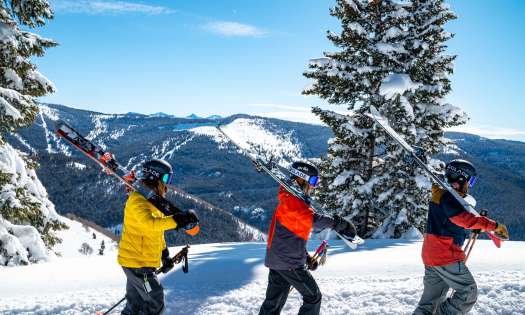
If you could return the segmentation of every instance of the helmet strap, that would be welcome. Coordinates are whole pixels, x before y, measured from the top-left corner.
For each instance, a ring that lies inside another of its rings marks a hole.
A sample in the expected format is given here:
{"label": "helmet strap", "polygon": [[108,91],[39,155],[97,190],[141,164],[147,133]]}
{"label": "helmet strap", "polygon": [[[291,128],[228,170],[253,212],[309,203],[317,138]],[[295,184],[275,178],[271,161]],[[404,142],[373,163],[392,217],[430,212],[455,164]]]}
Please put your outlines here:
{"label": "helmet strap", "polygon": [[158,181],[156,190],[158,195],[164,198],[166,195],[168,190],[167,185],[165,185],[161,180],[159,181]]}
{"label": "helmet strap", "polygon": [[305,180],[299,177],[297,177],[296,180],[296,182],[301,189],[301,191],[307,195],[311,194],[310,193],[310,187],[309,183]]}
{"label": "helmet strap", "polygon": [[459,182],[455,182],[451,183],[452,188],[457,191],[461,194],[467,194],[469,188],[468,181],[467,181],[462,184]]}

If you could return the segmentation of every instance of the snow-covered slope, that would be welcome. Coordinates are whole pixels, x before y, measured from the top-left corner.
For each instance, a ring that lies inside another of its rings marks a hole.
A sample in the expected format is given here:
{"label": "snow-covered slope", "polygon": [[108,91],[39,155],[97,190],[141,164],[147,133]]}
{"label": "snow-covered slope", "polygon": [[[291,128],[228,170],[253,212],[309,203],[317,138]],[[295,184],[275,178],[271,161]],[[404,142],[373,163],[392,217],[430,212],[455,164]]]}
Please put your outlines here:
{"label": "snow-covered slope", "polygon": [[[420,257],[421,241],[371,240],[357,251],[350,251],[339,241],[331,241],[327,264],[313,273],[323,293],[322,314],[410,314],[417,303],[422,289],[423,268]],[[4,269],[0,270],[0,296],[1,314],[91,314],[106,309],[124,295],[125,277],[116,262],[115,252],[104,256],[78,257],[67,257],[41,264]],[[263,299],[267,280],[267,269],[263,266],[265,243],[223,243],[219,244],[195,245],[190,250],[190,274],[184,274],[178,269],[160,279],[166,290],[167,314],[256,314]],[[525,242],[506,242],[501,249],[497,249],[488,241],[478,241],[468,264],[478,282],[479,298],[472,314],[525,314]],[[282,314],[296,314],[301,302],[299,295],[294,291],[290,295]],[[318,245],[318,241],[312,241],[309,247],[311,251]],[[171,248],[174,254],[178,248]]]}
{"label": "snow-covered slope", "polygon": [[[59,260],[62,258],[74,258],[99,255],[99,250],[101,247],[101,243],[104,242],[104,249],[103,254],[106,255],[114,256],[117,247],[117,243],[114,240],[92,228],[77,221],[69,219],[64,217],[60,217],[60,221],[66,224],[70,228],[57,232],[58,236],[62,239],[62,243],[56,245],[53,249],[58,256],[58,258],[53,258],[53,260]],[[85,255],[80,252],[80,249],[84,243],[88,245],[93,250],[92,254]]]}
{"label": "snow-covered slope", "polygon": [[[281,130],[276,126],[263,119],[257,118],[237,118],[228,124],[221,127],[228,136],[245,150],[255,155],[259,155],[276,158],[283,162],[302,158],[301,147],[297,140],[294,138],[292,133]],[[222,144],[229,141],[214,127],[207,126],[190,129],[190,131],[196,134],[210,137],[215,141],[220,144],[219,148],[225,148]]]}

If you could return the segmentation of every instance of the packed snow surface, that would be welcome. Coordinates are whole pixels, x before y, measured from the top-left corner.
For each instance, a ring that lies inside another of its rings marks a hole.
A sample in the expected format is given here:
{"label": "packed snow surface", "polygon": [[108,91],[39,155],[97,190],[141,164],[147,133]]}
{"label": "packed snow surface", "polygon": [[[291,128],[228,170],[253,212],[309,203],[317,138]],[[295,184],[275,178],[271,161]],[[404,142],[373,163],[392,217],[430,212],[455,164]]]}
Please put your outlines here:
{"label": "packed snow surface", "polygon": [[[350,250],[339,241],[331,241],[327,264],[313,273],[323,293],[322,314],[410,314],[418,302],[422,289],[423,266],[420,259],[421,241],[381,240],[370,240],[356,251]],[[93,314],[97,311],[104,310],[124,296],[125,278],[116,261],[116,251],[104,256],[95,255],[87,257],[77,256],[60,258],[49,262],[34,265],[0,269],[0,314]],[[222,243],[191,246],[190,252],[190,271],[187,275],[177,269],[160,278],[165,288],[167,309],[166,314],[256,314],[264,298],[268,270],[263,266],[265,243]],[[477,242],[468,265],[477,280],[479,291],[479,299],[471,314],[525,314],[525,242],[506,242],[499,250],[489,241],[482,240]],[[282,314],[296,314],[302,301],[294,290],[290,295]],[[311,241],[309,250],[313,251],[321,241]],[[175,253],[179,248],[171,248],[171,253]]]}

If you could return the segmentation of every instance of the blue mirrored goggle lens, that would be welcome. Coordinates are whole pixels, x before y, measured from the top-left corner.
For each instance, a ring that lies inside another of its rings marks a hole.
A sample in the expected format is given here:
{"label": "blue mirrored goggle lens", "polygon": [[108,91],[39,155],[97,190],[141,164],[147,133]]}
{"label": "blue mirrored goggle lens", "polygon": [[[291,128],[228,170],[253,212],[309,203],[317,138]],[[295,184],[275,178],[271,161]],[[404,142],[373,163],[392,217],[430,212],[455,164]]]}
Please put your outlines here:
{"label": "blue mirrored goggle lens", "polygon": [[162,181],[166,184],[172,184],[173,176],[173,174],[164,174],[162,178]]}
{"label": "blue mirrored goggle lens", "polygon": [[312,176],[308,179],[310,180],[308,181],[310,185],[315,187],[318,183],[319,179],[318,176]]}
{"label": "blue mirrored goggle lens", "polygon": [[477,180],[477,177],[476,176],[472,176],[469,180],[469,187],[473,187],[475,184]]}

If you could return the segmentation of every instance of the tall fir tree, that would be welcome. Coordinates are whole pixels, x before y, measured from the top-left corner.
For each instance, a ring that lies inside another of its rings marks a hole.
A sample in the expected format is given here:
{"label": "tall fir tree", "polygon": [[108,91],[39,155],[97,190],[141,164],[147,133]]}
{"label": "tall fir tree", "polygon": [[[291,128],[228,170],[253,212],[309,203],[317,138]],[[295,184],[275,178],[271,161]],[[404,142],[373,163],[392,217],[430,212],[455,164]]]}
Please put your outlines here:
{"label": "tall fir tree", "polygon": [[[444,60],[452,61],[453,57],[443,56],[444,48],[443,42],[448,39],[442,28],[443,23],[454,17],[452,13],[426,8],[435,15],[420,13],[422,3],[443,1],[397,2],[388,0],[366,1],[339,0],[330,13],[341,21],[341,34],[328,33],[328,37],[340,51],[325,53],[325,58],[313,59],[305,76],[314,79],[313,85],[305,90],[304,94],[317,95],[331,103],[345,105],[353,111],[353,115],[343,115],[316,108],[312,111],[334,131],[334,138],[330,140],[328,153],[320,165],[324,180],[316,196],[326,208],[353,219],[362,235],[380,237],[401,237],[418,235],[423,228],[427,207],[429,180],[418,170],[410,167],[403,161],[404,153],[379,129],[364,115],[373,104],[410,143],[422,146],[430,153],[436,153],[441,143],[443,125],[435,125],[444,122],[460,122],[459,115],[450,119],[453,107],[441,104],[441,99],[433,98],[433,103],[440,108],[449,107],[450,111],[433,112],[441,121],[429,121],[430,115],[421,104],[423,91],[434,90],[412,73],[424,72],[426,77],[434,78],[450,88],[444,81],[451,68],[450,64],[443,63],[444,68],[426,66],[425,62],[435,62],[436,56],[422,58],[421,48],[432,49]],[[440,34],[432,37],[433,41],[427,37],[429,33]],[[432,98],[425,92],[425,102]],[[441,127],[441,134],[435,132]]]}
{"label": "tall fir tree", "polygon": [[21,29],[19,25],[28,28],[42,27],[47,19],[51,19],[53,15],[48,2],[44,0],[5,0],[0,2],[0,175],[0,264],[7,265],[23,264],[46,258],[48,249],[61,240],[53,232],[66,226],[58,220],[54,207],[47,198],[47,193],[36,177],[34,168],[38,165],[23,153],[14,149],[4,141],[5,134],[14,132],[19,128],[30,125],[34,120],[39,110],[35,98],[54,91],[54,85],[39,72],[31,61],[33,56],[43,56],[46,48],[58,45],[53,41],[43,38],[33,33]]}

